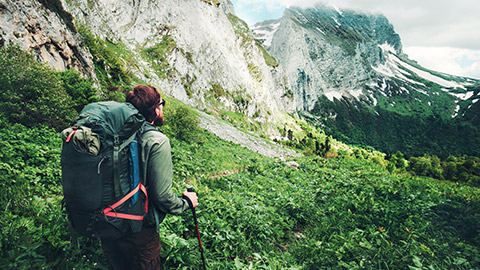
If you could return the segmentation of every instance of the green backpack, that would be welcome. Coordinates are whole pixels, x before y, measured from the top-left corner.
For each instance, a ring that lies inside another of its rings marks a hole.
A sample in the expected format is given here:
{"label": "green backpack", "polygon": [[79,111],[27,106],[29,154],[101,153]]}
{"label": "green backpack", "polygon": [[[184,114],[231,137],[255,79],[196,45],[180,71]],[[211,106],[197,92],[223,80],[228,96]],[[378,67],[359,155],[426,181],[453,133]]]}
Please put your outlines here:
{"label": "green backpack", "polygon": [[70,128],[65,129],[62,133],[63,143],[61,155],[62,182],[65,206],[71,226],[79,233],[85,236],[103,239],[118,239],[127,235],[141,230],[144,216],[148,211],[148,199],[146,189],[140,178],[137,139],[145,130],[145,119],[134,106],[128,103],[121,103],[110,101],[89,104],[81,112]]}

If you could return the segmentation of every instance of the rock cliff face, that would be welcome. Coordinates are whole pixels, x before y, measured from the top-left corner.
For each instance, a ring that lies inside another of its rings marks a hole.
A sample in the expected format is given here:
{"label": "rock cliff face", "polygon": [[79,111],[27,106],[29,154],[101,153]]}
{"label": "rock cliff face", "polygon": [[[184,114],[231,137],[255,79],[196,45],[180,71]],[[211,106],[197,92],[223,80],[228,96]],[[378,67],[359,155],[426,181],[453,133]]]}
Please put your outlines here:
{"label": "rock cliff face", "polygon": [[82,40],[79,34],[75,30],[71,21],[68,17],[68,12],[63,14],[67,16],[63,18],[59,17],[60,10],[55,11],[51,1],[29,1],[7,0],[0,0],[0,45],[17,44],[21,48],[34,54],[39,61],[47,63],[58,71],[69,69],[76,69],[84,75],[95,79],[94,67],[91,54],[82,44]]}
{"label": "rock cliff face", "polygon": [[[45,62],[59,71],[74,68],[86,76],[96,79],[93,58],[75,26],[84,25],[96,36],[112,44],[124,47],[134,57],[125,61],[129,72],[146,83],[155,85],[169,95],[197,108],[215,112],[226,110],[244,114],[261,123],[280,123],[289,117],[285,112],[295,113],[295,102],[284,71],[278,64],[266,64],[267,53],[255,40],[247,25],[234,14],[233,6],[229,0],[115,0],[0,0],[0,41],[2,45],[15,43],[34,54],[40,62]],[[278,135],[278,128],[265,125],[269,135]],[[120,52],[119,58],[123,60]]]}
{"label": "rock cliff face", "polygon": [[[186,103],[201,109],[207,108],[224,109],[246,114],[261,122],[276,121],[284,117],[282,111],[293,112],[295,108],[293,96],[288,94],[289,90],[284,71],[280,66],[267,65],[263,54],[245,23],[233,14],[233,7],[229,0],[218,1],[202,0],[164,0],[160,1],[134,0],[121,0],[117,1],[103,0],[63,1],[65,9],[70,12],[78,22],[87,24],[94,34],[115,43],[123,42],[135,55],[138,65],[134,74],[146,81],[157,85],[168,94]],[[170,51],[164,55],[164,69],[168,70],[167,74],[160,74],[152,68],[159,61],[145,58],[145,51],[165,43],[166,38],[173,44]]]}
{"label": "rock cliff face", "polygon": [[325,95],[330,98],[345,96],[349,97],[361,94],[364,85],[373,80],[375,74],[371,67],[386,61],[385,56],[377,44],[387,44],[393,48],[395,53],[401,55],[402,49],[400,38],[396,33],[385,17],[363,14],[352,11],[343,11],[319,5],[315,8],[303,10],[298,8],[291,8],[286,10],[284,16],[278,20],[255,25],[253,30],[258,33],[257,37],[266,41],[267,50],[285,67],[297,101],[297,110],[308,110],[312,109],[319,97]]}
{"label": "rock cliff face", "polygon": [[[293,7],[286,9],[282,18],[258,23],[252,27],[256,37],[261,40],[269,53],[284,67],[296,100],[296,108],[304,118],[345,142],[368,145],[384,151],[404,151],[410,154],[422,154],[434,148],[447,154],[464,147],[460,152],[478,153],[480,145],[473,136],[454,146],[462,134],[479,134],[477,127],[480,113],[480,81],[448,75],[426,69],[411,60],[403,53],[400,37],[395,32],[393,27],[384,16],[368,14],[350,10],[340,10],[332,6],[317,5],[313,8],[303,9]],[[472,151],[463,145],[475,145],[476,150]],[[437,134],[448,134],[449,138],[439,136]]]}
{"label": "rock cliff face", "polygon": [[[285,69],[291,86],[294,91],[298,110],[311,111],[319,99],[324,96],[330,100],[346,98],[361,101],[375,107],[384,97],[393,98],[389,103],[394,106],[395,98],[411,91],[427,93],[432,92],[432,87],[427,86],[421,81],[428,80],[448,92],[454,92],[455,87],[460,89],[468,96],[472,96],[466,86],[473,84],[473,80],[455,78],[451,76],[447,78],[419,67],[403,53],[400,37],[395,32],[393,27],[383,15],[372,15],[349,10],[340,10],[330,6],[318,5],[314,8],[306,9],[293,8],[287,9],[281,19],[259,23],[253,27],[256,37],[262,40],[269,53],[273,55]],[[434,103],[430,94],[425,94],[417,99]],[[455,107],[454,101],[459,97],[451,94],[452,115]]]}

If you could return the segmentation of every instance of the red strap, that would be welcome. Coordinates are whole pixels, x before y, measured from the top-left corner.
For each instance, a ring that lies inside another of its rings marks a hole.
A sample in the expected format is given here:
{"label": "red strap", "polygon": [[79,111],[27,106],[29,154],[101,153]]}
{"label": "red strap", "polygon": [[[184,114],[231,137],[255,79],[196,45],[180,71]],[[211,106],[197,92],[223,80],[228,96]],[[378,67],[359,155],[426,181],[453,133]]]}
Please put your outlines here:
{"label": "red strap", "polygon": [[72,136],[76,133],[77,129],[77,127],[73,127],[73,130],[69,135],[66,140],[67,143],[71,140]]}
{"label": "red strap", "polygon": [[107,216],[126,219],[137,220],[143,220],[144,216],[127,214],[114,212],[113,210],[122,204],[129,199],[137,192],[140,190],[145,194],[146,198],[144,211],[148,214],[148,197],[147,192],[145,186],[141,183],[139,183],[139,185],[116,203],[102,210],[102,213],[106,215]]}
{"label": "red strap", "polygon": [[137,215],[133,215],[121,213],[111,212],[107,212],[109,213],[103,213],[107,216],[118,218],[133,220],[143,220],[144,217],[142,216]]}

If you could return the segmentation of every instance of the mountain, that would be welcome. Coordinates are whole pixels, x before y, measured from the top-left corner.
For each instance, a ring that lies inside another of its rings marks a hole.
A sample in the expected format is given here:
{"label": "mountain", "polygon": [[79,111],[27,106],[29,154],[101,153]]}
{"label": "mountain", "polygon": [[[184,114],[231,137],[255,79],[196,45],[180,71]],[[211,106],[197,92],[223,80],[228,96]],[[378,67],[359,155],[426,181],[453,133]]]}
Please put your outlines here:
{"label": "mountain", "polygon": [[[295,102],[284,71],[277,63],[269,62],[270,57],[264,49],[254,38],[246,23],[236,17],[230,0],[155,1],[143,0],[137,1],[81,0],[77,1],[43,0],[30,1],[24,0],[1,0],[0,5],[0,39],[3,45],[16,44],[35,55],[39,61],[46,63],[58,70],[76,69],[86,76],[94,78],[101,87],[110,90],[116,87],[109,82],[114,78],[129,85],[136,82],[156,85],[166,94],[194,107],[228,119],[224,110],[242,115],[242,125],[259,127],[265,135],[278,136],[285,123],[294,121],[288,113],[295,113]],[[105,59],[109,57],[115,60],[113,64]],[[129,76],[134,80],[129,82]]]}
{"label": "mountain", "polygon": [[338,139],[347,143],[369,146],[385,152],[401,151],[408,155],[433,153],[444,156],[451,154],[480,154],[480,128],[479,81],[431,71],[420,66],[403,53],[400,37],[385,17],[321,5],[308,9],[288,8],[281,19],[268,21],[255,25],[252,32],[246,23],[237,17],[230,0],[194,0],[188,1],[160,0],[117,1],[101,0],[0,0],[0,46],[16,44],[33,54],[38,60],[58,70],[75,69],[85,76],[92,78],[103,91],[109,93],[121,89],[125,90],[138,83],[153,84],[169,96],[235,124],[239,127],[271,137],[287,137],[287,128],[300,141],[306,136],[293,116],[298,115]]}
{"label": "mountain", "polygon": [[305,119],[341,140],[350,143],[373,147],[386,152],[402,151],[409,155],[420,155],[424,153],[433,153],[441,155],[458,154],[480,154],[479,127],[480,105],[478,101],[480,97],[480,81],[436,72],[422,67],[408,57],[402,50],[401,39],[384,15],[364,13],[352,10],[341,10],[335,7],[318,4],[312,8],[304,9],[293,7],[286,9],[282,18],[258,23],[252,27],[256,38],[261,40],[267,50],[285,70],[295,97],[297,110]]}

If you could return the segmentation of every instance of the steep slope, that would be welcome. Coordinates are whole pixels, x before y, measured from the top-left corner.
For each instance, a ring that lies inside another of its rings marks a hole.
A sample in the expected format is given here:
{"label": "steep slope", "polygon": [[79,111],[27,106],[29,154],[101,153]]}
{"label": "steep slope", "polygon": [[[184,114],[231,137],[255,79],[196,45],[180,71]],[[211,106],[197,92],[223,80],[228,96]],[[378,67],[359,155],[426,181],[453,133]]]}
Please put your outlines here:
{"label": "steep slope", "polygon": [[84,1],[63,1],[65,8],[72,14],[76,21],[85,23],[96,36],[115,44],[123,44],[134,54],[136,66],[130,66],[132,72],[144,81],[158,85],[163,91],[187,104],[209,111],[229,110],[247,115],[256,121],[264,124],[270,134],[276,134],[278,129],[267,124],[271,122],[280,123],[289,117],[284,112],[294,112],[295,108],[293,97],[290,93],[284,71],[279,66],[267,65],[264,54],[253,38],[245,23],[232,14],[233,8],[229,1],[211,1],[207,0],[181,1],[166,0],[162,1],[110,1],[104,0]]}
{"label": "steep slope", "polygon": [[443,155],[454,153],[480,153],[480,142],[473,134],[480,134],[477,127],[479,113],[480,83],[476,80],[452,76],[431,71],[421,67],[411,60],[403,53],[400,37],[395,32],[393,27],[384,16],[367,14],[349,10],[340,10],[331,6],[318,5],[311,9],[288,8],[281,19],[259,23],[253,27],[256,37],[263,41],[269,53],[274,56],[285,69],[295,96],[297,109],[309,120],[337,137],[347,142],[372,146],[384,151],[404,151],[410,154],[421,154],[425,152],[436,152]]}
{"label": "steep slope", "polygon": [[[98,75],[98,69],[114,70],[121,66],[121,81],[125,75],[133,77],[135,81],[156,85],[165,93],[199,109],[224,117],[224,111],[234,112],[244,116],[243,121],[260,128],[265,135],[277,136],[285,124],[293,121],[288,113],[295,113],[295,102],[285,73],[254,38],[246,23],[235,16],[233,6],[229,0],[155,1],[144,0],[136,1],[82,0],[78,1],[62,0],[14,0],[0,0],[0,45],[16,44],[35,55],[39,61],[44,62],[58,70],[75,69],[97,81],[106,91],[116,88],[102,82],[112,73]],[[99,38],[103,47],[119,61],[113,65],[106,59],[98,59],[88,42],[100,42],[86,38],[83,29],[94,38]],[[128,85],[132,83],[128,78],[122,81]]]}

